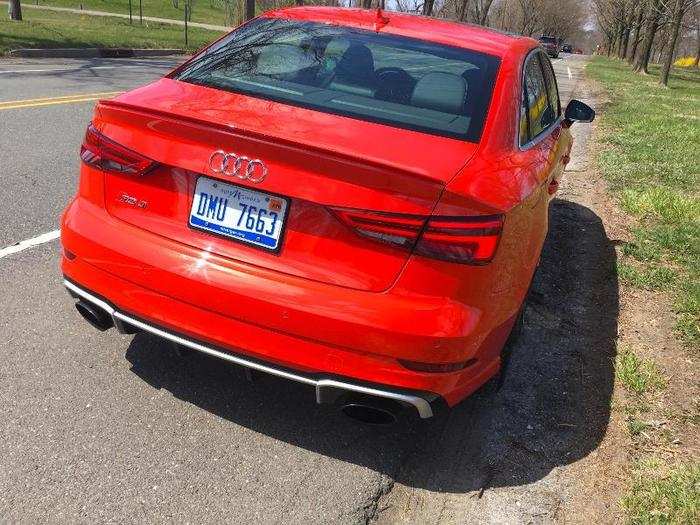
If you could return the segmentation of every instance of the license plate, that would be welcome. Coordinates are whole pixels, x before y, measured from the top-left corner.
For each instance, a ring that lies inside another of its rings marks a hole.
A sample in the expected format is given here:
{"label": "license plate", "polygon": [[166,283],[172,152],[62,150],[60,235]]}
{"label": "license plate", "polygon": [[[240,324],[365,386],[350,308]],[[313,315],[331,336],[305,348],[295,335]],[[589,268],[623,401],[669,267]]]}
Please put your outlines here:
{"label": "license plate", "polygon": [[190,226],[260,247],[272,251],[277,251],[280,245],[289,201],[282,197],[261,192],[204,177],[200,177],[197,181],[189,219]]}

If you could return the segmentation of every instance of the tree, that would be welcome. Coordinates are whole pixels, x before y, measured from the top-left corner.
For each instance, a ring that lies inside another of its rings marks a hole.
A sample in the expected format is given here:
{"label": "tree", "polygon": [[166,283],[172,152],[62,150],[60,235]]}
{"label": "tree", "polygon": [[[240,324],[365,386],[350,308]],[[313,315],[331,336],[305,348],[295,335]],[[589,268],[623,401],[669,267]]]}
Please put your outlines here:
{"label": "tree", "polygon": [[[643,12],[643,1],[633,0],[594,0],[593,5],[598,26],[605,38],[605,49],[608,56],[614,53],[622,60],[628,53],[631,33],[635,25],[636,14]],[[637,32],[635,39],[639,38]]]}
{"label": "tree", "polygon": [[674,56],[683,18],[686,13],[700,4],[699,0],[675,0],[673,7],[670,35],[668,39],[666,54],[663,63],[660,78],[660,84],[667,86],[671,68],[674,60]]}
{"label": "tree", "polygon": [[16,21],[22,21],[22,14],[21,9],[20,0],[9,0],[9,11],[10,19]]}
{"label": "tree", "polygon": [[460,21],[467,21],[481,25],[488,25],[488,15],[494,1],[495,0],[456,0],[455,13],[456,18]]}
{"label": "tree", "polygon": [[255,0],[245,0],[245,5],[244,20],[249,20],[255,17]]}
{"label": "tree", "polygon": [[684,0],[675,0],[675,4],[673,8],[673,16],[671,32],[668,42],[668,49],[664,60],[660,77],[660,83],[665,86],[667,86],[671,67],[672,66],[674,54],[680,26],[683,15],[683,8]]}
{"label": "tree", "polygon": [[395,4],[397,11],[403,12],[418,13],[422,12],[424,2],[421,0],[395,0]]}
{"label": "tree", "polygon": [[636,55],[640,39],[640,35],[643,23],[644,17],[644,10],[645,4],[644,2],[640,2],[637,8],[637,17],[632,29],[634,30],[634,38],[631,49],[627,55],[627,60],[630,65],[634,62]]}
{"label": "tree", "polygon": [[700,14],[696,14],[696,53],[695,58],[693,64],[694,67],[698,67],[700,63]]}
{"label": "tree", "polygon": [[650,0],[647,16],[647,22],[644,31],[644,36],[641,49],[634,63],[634,72],[647,74],[649,61],[654,40],[659,27],[661,0]]}

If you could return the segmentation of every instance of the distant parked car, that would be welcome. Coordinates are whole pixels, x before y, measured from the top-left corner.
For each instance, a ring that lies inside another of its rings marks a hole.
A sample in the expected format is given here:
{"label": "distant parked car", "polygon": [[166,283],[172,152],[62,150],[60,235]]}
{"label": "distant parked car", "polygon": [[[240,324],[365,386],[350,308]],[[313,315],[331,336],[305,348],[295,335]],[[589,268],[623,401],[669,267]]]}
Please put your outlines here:
{"label": "distant parked car", "polygon": [[542,35],[539,39],[540,44],[545,50],[548,55],[553,58],[558,58],[559,48],[556,37]]}
{"label": "distant parked car", "polygon": [[569,53],[573,53],[573,48],[571,44],[563,44],[562,48],[562,52]]}

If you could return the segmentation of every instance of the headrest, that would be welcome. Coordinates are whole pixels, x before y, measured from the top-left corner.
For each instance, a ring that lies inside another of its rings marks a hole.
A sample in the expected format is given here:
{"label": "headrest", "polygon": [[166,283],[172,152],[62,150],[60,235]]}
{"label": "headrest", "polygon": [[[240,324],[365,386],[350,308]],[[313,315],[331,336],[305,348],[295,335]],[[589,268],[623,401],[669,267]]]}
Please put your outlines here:
{"label": "headrest", "polygon": [[324,55],[325,58],[334,58],[339,60],[345,52],[350,46],[350,41],[345,38],[336,37],[331,39],[328,43],[325,48]]}
{"label": "headrest", "polygon": [[471,89],[474,89],[476,84],[483,82],[484,75],[484,71],[480,68],[474,67],[464,71],[461,76],[466,80],[467,84],[467,89],[468,93]]}
{"label": "headrest", "polygon": [[466,92],[467,86],[464,78],[458,75],[440,72],[435,72],[424,75],[416,84],[411,99],[411,104],[415,106],[453,114],[458,114],[462,112],[466,96]]}
{"label": "headrest", "polygon": [[301,49],[293,45],[279,44],[271,44],[263,47],[257,59],[256,68],[258,74],[265,75],[283,75],[296,73],[300,70],[313,65],[313,59]]}
{"label": "headrest", "polygon": [[375,73],[373,56],[370,50],[365,45],[352,42],[346,39],[333,39],[328,45],[324,56],[338,60],[335,69],[336,78],[348,78],[357,81],[373,81]]}

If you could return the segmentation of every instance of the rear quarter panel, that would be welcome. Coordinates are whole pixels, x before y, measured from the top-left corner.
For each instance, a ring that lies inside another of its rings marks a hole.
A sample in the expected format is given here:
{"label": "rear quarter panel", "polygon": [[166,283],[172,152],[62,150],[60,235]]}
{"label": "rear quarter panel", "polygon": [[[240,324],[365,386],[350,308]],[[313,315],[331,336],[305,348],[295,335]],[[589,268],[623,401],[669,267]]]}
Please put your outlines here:
{"label": "rear quarter panel", "polygon": [[[411,290],[429,293],[429,289],[452,289],[459,300],[477,309],[481,318],[479,325],[485,327],[500,327],[515,317],[528,291],[548,229],[549,187],[552,180],[561,178],[564,167],[561,160],[571,148],[571,135],[559,124],[538,142],[527,148],[520,148],[517,141],[519,125],[522,64],[533,43],[528,43],[503,59],[485,129],[483,141],[471,162],[449,183],[434,212],[439,215],[457,215],[465,213],[465,208],[477,214],[500,213],[505,215],[503,234],[494,260],[486,266],[475,266],[438,263],[414,256],[399,284]],[[503,341],[494,339],[487,329],[475,336],[473,352],[481,353],[484,359],[497,358]]]}

